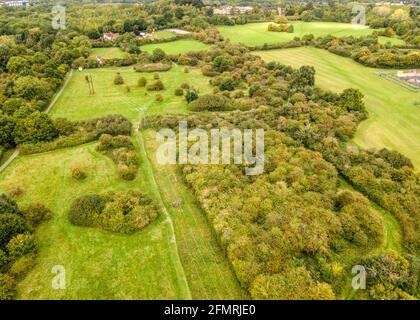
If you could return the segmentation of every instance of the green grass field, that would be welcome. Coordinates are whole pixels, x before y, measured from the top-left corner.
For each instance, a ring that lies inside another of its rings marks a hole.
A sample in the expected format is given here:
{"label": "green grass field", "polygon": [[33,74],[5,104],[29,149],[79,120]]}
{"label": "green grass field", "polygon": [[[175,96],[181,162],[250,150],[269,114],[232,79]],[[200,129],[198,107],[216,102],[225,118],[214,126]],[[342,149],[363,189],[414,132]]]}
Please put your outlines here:
{"label": "green grass field", "polygon": [[108,48],[92,48],[91,51],[91,57],[95,57],[100,56],[104,58],[104,59],[123,58],[126,53],[118,47],[110,47]]}
{"label": "green grass field", "polygon": [[204,50],[210,47],[210,46],[201,42],[191,39],[183,39],[180,40],[169,42],[155,44],[151,44],[143,45],[139,48],[143,51],[150,53],[156,48],[160,48],[168,54],[175,54],[173,55],[179,54],[190,51],[197,51]]}
{"label": "green grass field", "polygon": [[294,33],[280,32],[269,32],[267,29],[269,23],[255,23],[231,26],[222,26],[218,27],[219,30],[224,37],[229,39],[233,42],[239,42],[250,46],[286,42],[291,40],[295,37],[302,37],[303,35],[312,34],[315,36],[324,36],[328,35],[339,36],[347,36],[351,35],[356,36],[363,36],[371,34],[374,30],[367,27],[354,27],[350,24],[329,22],[303,22],[300,21],[292,23],[294,27]]}
{"label": "green grass field", "polygon": [[369,114],[369,119],[364,121],[360,125],[353,141],[362,148],[381,148],[386,147],[400,152],[411,159],[416,168],[420,168],[420,122],[420,108],[414,105],[415,101],[419,99],[419,94],[408,90],[394,83],[376,76],[374,72],[379,70],[362,66],[350,59],[338,56],[321,49],[311,48],[296,48],[292,49],[278,50],[255,52],[268,61],[278,61],[284,64],[296,67],[303,65],[313,65],[316,70],[316,86],[338,92],[349,87],[358,88],[365,96],[365,101]]}
{"label": "green grass field", "polygon": [[[53,212],[53,219],[39,229],[36,234],[39,245],[39,254],[36,266],[19,285],[18,291],[20,299],[187,299],[191,298],[185,275],[176,250],[176,245],[171,241],[172,233],[162,214],[159,220],[144,230],[132,235],[122,235],[96,229],[72,226],[68,221],[67,212],[72,201],[77,196],[109,190],[125,190],[139,187],[154,196],[142,166],[137,179],[131,182],[124,182],[118,179],[114,164],[110,159],[94,151],[94,143],[73,148],[19,158],[4,172],[0,175],[0,190],[7,193],[10,188],[17,186],[24,187],[25,193],[17,199],[19,203],[40,202],[49,207]],[[63,265],[66,270],[67,290],[52,290],[51,283],[53,276],[51,270],[54,265]],[[71,179],[70,170],[74,163],[82,163],[87,167],[88,178],[82,182]]]}
{"label": "green grass field", "polygon": [[[147,92],[145,88],[141,88],[137,86],[137,82],[140,77],[145,76],[150,84],[153,80],[153,73],[139,73],[134,71],[132,67],[122,68],[115,67],[76,71],[65,90],[51,111],[52,117],[65,117],[71,120],[89,119],[110,114],[121,114],[130,119],[134,119],[138,116],[139,108],[147,107],[149,113],[165,112],[186,112],[187,106],[184,97],[174,97],[174,90],[185,82],[195,87],[200,89],[200,93],[206,93],[211,91],[207,78],[203,77],[199,69],[190,69],[190,73],[184,73],[184,68],[179,66],[174,65],[170,71],[160,73],[160,77],[165,86],[165,90],[160,92],[163,97],[163,101],[159,102],[155,101],[156,92]],[[84,75],[92,74],[95,91],[95,95],[90,95]],[[125,81],[124,85],[114,85],[113,81],[117,72],[121,73]],[[127,84],[131,91],[127,93]]]}

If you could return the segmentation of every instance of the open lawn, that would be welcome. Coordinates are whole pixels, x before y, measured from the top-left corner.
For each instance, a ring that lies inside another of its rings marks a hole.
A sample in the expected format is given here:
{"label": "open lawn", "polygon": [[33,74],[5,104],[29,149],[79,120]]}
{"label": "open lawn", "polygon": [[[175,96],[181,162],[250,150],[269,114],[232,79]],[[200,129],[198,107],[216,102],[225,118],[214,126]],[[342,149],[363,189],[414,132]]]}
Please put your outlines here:
{"label": "open lawn", "polygon": [[[40,202],[49,207],[53,212],[53,219],[39,229],[36,234],[39,245],[39,254],[36,266],[19,285],[18,290],[20,299],[189,299],[191,296],[182,266],[178,257],[176,245],[173,241],[173,233],[162,212],[159,220],[138,233],[131,235],[122,235],[96,229],[72,226],[68,221],[67,212],[72,201],[79,195],[98,193],[108,190],[125,190],[139,187],[154,196],[144,168],[140,170],[138,178],[130,183],[118,180],[114,163],[108,158],[94,151],[95,143],[43,154],[21,157],[0,175],[0,192],[7,192],[10,188],[18,186],[25,188],[24,194],[17,199],[19,203]],[[51,283],[54,276],[50,271],[54,265],[61,265],[65,267],[67,288],[63,290],[52,290]],[[87,169],[88,177],[83,181],[75,181],[70,175],[71,167],[76,163],[82,163]]]}
{"label": "open lawn", "polygon": [[203,43],[196,40],[190,39],[184,39],[180,40],[169,42],[154,44],[141,45],[140,49],[146,52],[151,53],[154,49],[159,48],[163,50],[168,54],[175,54],[173,55],[179,54],[190,51],[197,51],[204,50],[210,47],[209,45]]}
{"label": "open lawn", "polygon": [[[82,72],[76,71],[65,90],[51,111],[51,117],[65,117],[71,120],[89,119],[110,114],[121,114],[130,119],[134,119],[138,116],[139,109],[147,107],[149,113],[164,112],[185,112],[187,109],[187,104],[184,97],[178,97],[174,96],[174,90],[180,86],[184,82],[200,89],[200,93],[205,93],[211,91],[207,78],[202,75],[200,70],[190,68],[190,73],[184,73],[184,67],[174,65],[170,71],[159,73],[161,79],[165,86],[165,89],[159,93],[163,96],[163,102],[155,102],[156,92],[149,92],[144,88],[137,87],[137,80],[144,75],[150,84],[153,80],[153,73],[143,73],[135,72],[132,67],[122,68],[117,67],[83,70]],[[95,92],[94,96],[90,94],[85,78],[86,74],[91,74],[93,79]],[[117,72],[120,72],[126,82],[122,85],[114,85],[113,81]],[[127,91],[127,84],[130,88],[130,92]]]}
{"label": "open lawn", "polygon": [[367,68],[350,59],[338,56],[321,49],[311,48],[295,48],[292,49],[255,52],[268,61],[277,61],[295,67],[303,65],[313,65],[316,70],[316,85],[324,89],[331,90],[337,92],[349,87],[358,88],[365,96],[365,101],[369,114],[369,119],[361,123],[353,141],[362,148],[381,148],[386,147],[400,152],[410,158],[417,169],[420,168],[420,107],[415,105],[415,101],[420,98],[419,94],[408,90],[394,83],[379,77],[374,74],[377,69]]}
{"label": "open lawn", "polygon": [[118,47],[111,47],[107,48],[92,48],[90,57],[95,57],[100,56],[104,58],[104,59],[123,58],[126,53]]}
{"label": "open lawn", "polygon": [[312,34],[315,36],[324,36],[328,35],[339,36],[347,36],[351,35],[356,36],[363,36],[371,34],[374,30],[364,26],[358,26],[354,28],[352,24],[328,22],[305,22],[299,21],[291,23],[294,27],[294,33],[280,32],[268,32],[268,23],[255,23],[231,26],[222,26],[218,27],[219,30],[224,37],[229,39],[233,42],[239,42],[249,46],[255,46],[259,45],[285,42],[293,40],[296,37],[301,37],[308,34]]}

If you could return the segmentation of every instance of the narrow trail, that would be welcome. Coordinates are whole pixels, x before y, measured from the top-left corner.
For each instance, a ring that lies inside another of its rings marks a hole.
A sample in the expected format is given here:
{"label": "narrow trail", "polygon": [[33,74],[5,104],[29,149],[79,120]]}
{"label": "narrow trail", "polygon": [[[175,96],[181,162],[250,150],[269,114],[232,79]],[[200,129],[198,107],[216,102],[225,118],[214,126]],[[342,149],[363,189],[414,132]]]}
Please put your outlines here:
{"label": "narrow trail", "polygon": [[146,174],[149,176],[152,188],[153,189],[159,203],[163,210],[165,217],[166,222],[169,226],[171,234],[171,244],[174,245],[176,256],[174,263],[178,264],[182,272],[181,276],[181,280],[188,291],[188,299],[192,299],[192,295],[183,265],[180,256],[177,242],[176,237],[174,225],[172,218],[168,211],[155,178],[152,166],[149,159],[147,154],[145,145],[143,135],[140,129],[140,125],[144,116],[144,109],[143,112],[143,117],[139,115],[139,122],[134,124],[135,130],[135,137],[139,145],[140,149],[141,157],[143,160],[145,167]]}
{"label": "narrow trail", "polygon": [[[59,98],[69,82],[74,72],[74,71],[72,68],[64,83],[59,91],[51,102],[48,107],[44,112],[48,114]],[[9,158],[0,168],[0,173],[4,171],[19,155],[20,152],[18,148],[16,148],[13,153]]]}

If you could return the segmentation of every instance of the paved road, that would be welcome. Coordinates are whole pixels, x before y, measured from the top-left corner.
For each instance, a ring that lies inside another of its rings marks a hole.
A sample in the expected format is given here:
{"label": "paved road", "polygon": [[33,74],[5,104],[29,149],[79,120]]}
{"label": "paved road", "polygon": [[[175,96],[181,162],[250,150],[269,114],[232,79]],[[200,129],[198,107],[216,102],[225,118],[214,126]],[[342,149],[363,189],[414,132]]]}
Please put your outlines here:
{"label": "paved road", "polygon": [[[57,101],[66,87],[72,76],[74,71],[72,68],[64,83],[59,91],[51,102],[48,107],[45,111],[45,113],[49,113],[50,111]],[[0,173],[4,171],[13,161],[19,154],[19,150],[15,149],[13,153],[9,158],[0,168]]]}

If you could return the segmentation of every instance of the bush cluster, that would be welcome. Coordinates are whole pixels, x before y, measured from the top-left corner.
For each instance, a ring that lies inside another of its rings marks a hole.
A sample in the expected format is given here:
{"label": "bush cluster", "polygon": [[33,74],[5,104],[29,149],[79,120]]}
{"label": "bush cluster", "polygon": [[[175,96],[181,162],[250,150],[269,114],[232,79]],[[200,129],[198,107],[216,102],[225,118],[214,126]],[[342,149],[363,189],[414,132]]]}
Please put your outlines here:
{"label": "bush cluster", "polygon": [[123,233],[133,233],[145,228],[157,218],[159,210],[157,205],[152,200],[152,199],[143,192],[139,190],[132,190],[128,192],[112,192],[101,195],[85,195],[74,200],[68,214],[70,222],[74,225],[88,227],[95,227],[114,232]]}

